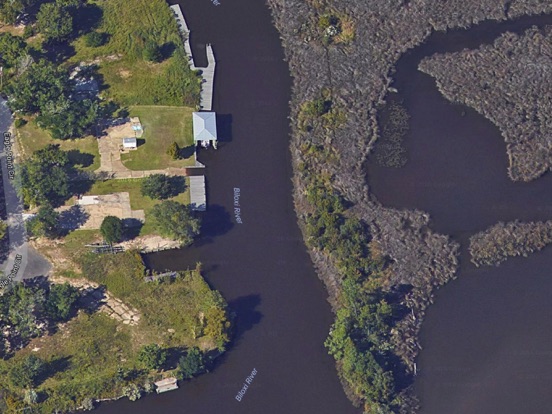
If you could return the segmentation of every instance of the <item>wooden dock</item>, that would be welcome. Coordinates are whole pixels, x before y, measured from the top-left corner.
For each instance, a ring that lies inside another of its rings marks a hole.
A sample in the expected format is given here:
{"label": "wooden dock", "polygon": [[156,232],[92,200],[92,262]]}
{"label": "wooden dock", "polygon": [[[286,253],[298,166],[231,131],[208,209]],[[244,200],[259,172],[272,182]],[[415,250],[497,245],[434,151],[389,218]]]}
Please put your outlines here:
{"label": "wooden dock", "polygon": [[193,210],[200,211],[205,211],[207,206],[206,201],[206,197],[205,176],[190,176],[190,205]]}
{"label": "wooden dock", "polygon": [[198,70],[202,72],[202,80],[200,100],[200,110],[211,111],[212,109],[212,102],[214,90],[214,82],[216,62],[213,50],[209,43],[206,47],[206,52],[208,64],[206,68],[198,67],[196,66],[194,60],[189,39],[190,35],[190,31],[181,9],[179,5],[170,6],[175,16],[184,45],[185,50],[189,60],[191,70]]}

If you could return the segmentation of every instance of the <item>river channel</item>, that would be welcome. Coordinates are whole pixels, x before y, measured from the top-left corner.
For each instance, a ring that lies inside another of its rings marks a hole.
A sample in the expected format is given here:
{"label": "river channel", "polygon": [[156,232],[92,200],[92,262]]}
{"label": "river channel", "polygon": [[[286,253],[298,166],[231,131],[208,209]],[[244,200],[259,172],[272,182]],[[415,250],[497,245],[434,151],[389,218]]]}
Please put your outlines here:
{"label": "river channel", "polygon": [[[316,275],[302,239],[293,207],[289,139],[288,103],[290,98],[291,79],[278,34],[272,23],[269,9],[262,0],[221,0],[218,7],[209,0],[187,0],[179,2],[191,31],[190,38],[197,66],[206,63],[205,44],[211,43],[217,60],[213,109],[219,114],[219,149],[200,153],[200,159],[206,166],[208,211],[204,218],[203,238],[193,248],[156,254],[148,257],[149,265],[158,269],[184,269],[201,260],[209,284],[221,291],[237,315],[236,340],[212,372],[182,384],[179,390],[129,403],[127,399],[103,405],[98,411],[103,414],[121,413],[258,414],[354,414],[359,412],[347,400],[337,376],[333,360],[323,347],[332,319],[326,291]],[[253,377],[240,402],[234,397],[242,390],[247,378]],[[234,207],[240,208],[240,225],[234,213]]]}
{"label": "river channel", "polygon": [[552,219],[552,173],[530,183],[513,183],[507,176],[507,158],[504,142],[496,126],[468,107],[449,103],[438,91],[433,79],[417,70],[418,63],[425,56],[477,47],[484,43],[490,43],[504,31],[521,32],[533,25],[552,24],[552,16],[537,16],[504,23],[488,22],[471,29],[434,34],[422,45],[402,57],[393,76],[399,93],[389,95],[389,100],[402,101],[411,115],[409,132],[405,140],[409,160],[402,169],[386,168],[369,159],[367,173],[372,193],[383,205],[401,208],[418,208],[431,214],[433,230],[451,236],[462,245],[458,278],[437,293],[435,304],[428,310],[421,334],[422,349],[418,362],[419,374],[415,382],[416,392],[421,400],[423,414],[488,414],[551,413],[552,400],[552,302],[549,297],[552,290],[552,247],[526,258],[510,259],[499,267],[477,268],[469,262],[467,247],[469,236],[499,221]]}

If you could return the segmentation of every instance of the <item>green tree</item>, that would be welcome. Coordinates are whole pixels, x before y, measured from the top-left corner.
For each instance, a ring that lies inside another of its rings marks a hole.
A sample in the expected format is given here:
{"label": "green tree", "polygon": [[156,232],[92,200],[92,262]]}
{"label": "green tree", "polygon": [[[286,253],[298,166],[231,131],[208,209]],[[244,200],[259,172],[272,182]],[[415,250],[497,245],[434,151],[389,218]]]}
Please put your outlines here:
{"label": "green tree", "polygon": [[151,216],[157,227],[161,235],[180,241],[183,246],[191,244],[195,236],[199,234],[200,228],[200,220],[194,216],[189,206],[174,201],[168,200],[154,206],[151,212]]}
{"label": "green tree", "polygon": [[7,92],[10,97],[8,104],[13,113],[19,111],[25,113],[34,114],[42,111],[49,106],[58,102],[70,93],[70,83],[68,75],[65,71],[44,60],[41,60],[36,63],[32,64],[17,80],[9,85]]}
{"label": "green tree", "polygon": [[12,366],[8,375],[9,379],[13,386],[21,388],[31,388],[37,386],[40,379],[45,373],[47,369],[47,363],[35,355],[30,354],[21,361]]}
{"label": "green tree", "polygon": [[178,365],[178,369],[179,377],[183,379],[187,379],[191,378],[199,373],[203,372],[205,369],[203,355],[199,348],[193,347],[188,349],[187,354],[179,359]]}
{"label": "green tree", "polygon": [[27,205],[41,205],[50,204],[55,205],[65,200],[69,197],[70,193],[69,189],[70,175],[74,173],[74,170],[70,163],[66,152],[62,151],[58,145],[50,144],[42,149],[37,151],[26,161],[22,165],[21,173],[22,193],[24,201]]}
{"label": "green tree", "polygon": [[123,237],[123,223],[121,219],[117,217],[113,216],[108,216],[104,218],[104,219],[100,227],[100,231],[106,243],[115,243],[121,241]]}
{"label": "green tree", "polygon": [[160,62],[162,59],[162,55],[159,46],[155,43],[151,41],[147,41],[144,48],[143,53],[143,59],[147,61],[154,62]]}
{"label": "green tree", "polygon": [[181,150],[177,142],[173,142],[168,148],[167,151],[167,155],[168,155],[174,160],[176,160],[180,158],[180,152]]}
{"label": "green tree", "polygon": [[219,307],[212,307],[207,311],[205,316],[206,322],[206,326],[204,332],[204,334],[212,339],[219,350],[224,350],[226,344],[229,340],[229,333],[231,325],[226,310]]}
{"label": "green tree", "polygon": [[58,3],[43,3],[37,15],[37,23],[39,31],[43,34],[47,42],[57,42],[67,40],[73,31],[73,20],[71,15],[67,9]]}
{"label": "green tree", "polygon": [[19,60],[23,55],[27,54],[27,47],[26,43],[23,38],[18,36],[14,36],[9,33],[0,33],[0,58],[3,66],[8,68],[16,66]]}
{"label": "green tree", "polygon": [[156,344],[150,344],[142,347],[138,355],[138,361],[144,365],[147,368],[151,370],[157,370],[163,367],[166,362],[167,358],[167,351]]}
{"label": "green tree", "polygon": [[74,101],[62,95],[55,103],[51,103],[42,108],[42,114],[37,119],[37,125],[50,131],[53,138],[60,139],[76,138],[84,136],[89,128],[97,121],[99,110],[99,106],[98,102],[87,99],[80,101]]}
{"label": "green tree", "polygon": [[56,238],[60,235],[59,228],[59,213],[56,212],[50,204],[45,204],[39,208],[37,215],[27,222],[27,229],[34,237],[46,237],[52,239]]}
{"label": "green tree", "polygon": [[85,45],[88,47],[98,47],[102,46],[105,42],[106,38],[106,34],[94,31],[90,32],[83,36],[84,37]]}
{"label": "green tree", "polygon": [[45,304],[45,309],[48,316],[55,321],[62,321],[67,320],[74,309],[76,303],[80,296],[78,289],[67,283],[63,284],[52,284],[47,298]]}
{"label": "green tree", "polygon": [[141,183],[141,194],[154,199],[165,199],[176,196],[179,191],[175,177],[170,177],[163,174],[153,174],[143,179]]}

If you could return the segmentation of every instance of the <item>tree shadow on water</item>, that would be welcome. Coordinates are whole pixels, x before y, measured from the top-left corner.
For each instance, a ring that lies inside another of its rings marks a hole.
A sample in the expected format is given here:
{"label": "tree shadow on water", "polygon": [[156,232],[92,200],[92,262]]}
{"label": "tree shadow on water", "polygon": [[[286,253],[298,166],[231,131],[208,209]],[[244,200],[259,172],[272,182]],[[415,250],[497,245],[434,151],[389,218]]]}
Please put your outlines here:
{"label": "tree shadow on water", "polygon": [[227,233],[234,227],[230,213],[221,205],[209,205],[209,206],[206,212],[202,214],[201,237],[193,244],[197,247],[214,242],[214,238]]}
{"label": "tree shadow on water", "polygon": [[235,322],[233,338],[233,344],[237,343],[242,337],[244,333],[250,330],[262,320],[263,314],[255,309],[261,304],[261,297],[257,294],[252,294],[250,295],[242,296],[228,302],[231,311],[235,313],[236,317]]}

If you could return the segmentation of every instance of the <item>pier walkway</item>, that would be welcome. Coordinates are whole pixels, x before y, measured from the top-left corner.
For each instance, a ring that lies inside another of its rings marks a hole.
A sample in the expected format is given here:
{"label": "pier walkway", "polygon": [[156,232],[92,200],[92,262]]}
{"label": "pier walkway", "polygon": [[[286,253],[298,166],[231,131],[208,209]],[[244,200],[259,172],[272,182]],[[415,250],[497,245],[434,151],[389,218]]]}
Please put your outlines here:
{"label": "pier walkway", "polygon": [[216,64],[213,49],[209,43],[206,47],[206,51],[208,63],[208,66],[204,68],[195,66],[189,38],[190,36],[190,31],[187,24],[181,9],[179,5],[174,5],[170,7],[174,14],[184,43],[184,47],[190,63],[190,68],[193,70],[198,70],[202,72],[202,77],[203,81],[201,86],[200,105],[200,110],[211,111],[212,109],[212,102],[214,87],[214,80]]}

